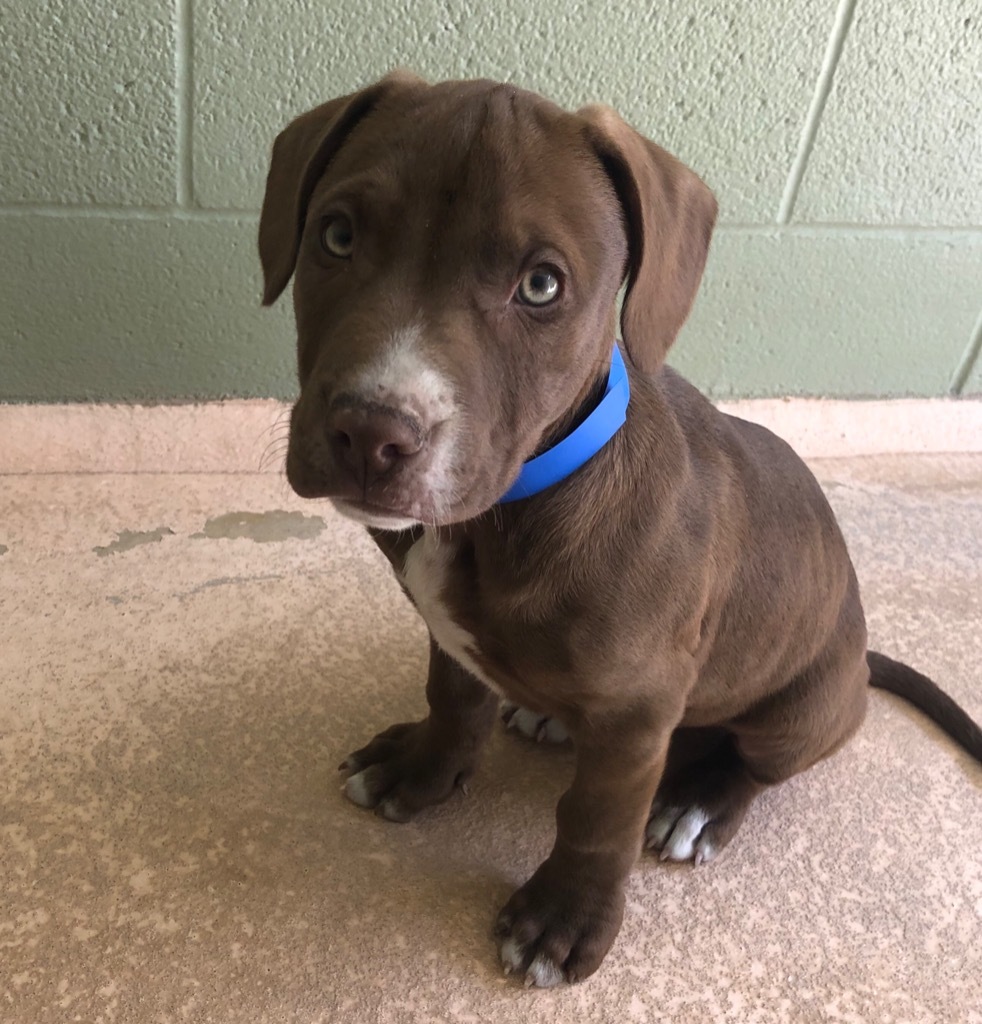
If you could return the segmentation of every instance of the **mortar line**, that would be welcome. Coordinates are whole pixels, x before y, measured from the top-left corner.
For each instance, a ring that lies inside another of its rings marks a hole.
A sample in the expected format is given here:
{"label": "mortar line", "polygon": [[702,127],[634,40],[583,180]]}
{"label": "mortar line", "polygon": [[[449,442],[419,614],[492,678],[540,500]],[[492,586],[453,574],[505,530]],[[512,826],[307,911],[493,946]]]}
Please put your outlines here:
{"label": "mortar line", "polygon": [[259,221],[259,211],[254,208],[208,208],[197,206],[187,208],[174,204],[157,206],[76,205],[19,204],[0,207],[0,217],[37,216],[52,218],[105,219],[116,219],[140,221],[147,221],[171,218],[188,221],[235,220],[249,219]]}
{"label": "mortar line", "polygon": [[805,233],[816,234],[826,233],[831,234],[853,233],[860,234],[931,233],[946,233],[982,231],[982,225],[962,224],[922,224],[898,222],[878,223],[855,221],[807,221],[799,220],[784,226],[772,221],[732,221],[722,220],[716,229],[737,232],[784,235]]}
{"label": "mortar line", "polygon": [[788,176],[777,216],[777,223],[783,225],[789,224],[815,142],[828,97],[831,91],[835,74],[852,21],[857,0],[840,0],[815,89],[801,133],[798,150]]}
{"label": "mortar line", "polygon": [[949,389],[950,395],[954,397],[961,396],[970,375],[982,353],[982,311],[981,309],[968,343],[950,382]]}
{"label": "mortar line", "polygon": [[877,238],[891,240],[924,239],[973,240],[982,235],[982,226],[964,225],[875,224],[836,222],[796,222],[789,224],[728,222],[724,221],[716,229],[716,234],[725,234],[770,237],[824,238]]}
{"label": "mortar line", "polygon": [[177,119],[177,202],[179,208],[186,209],[194,207],[193,165],[193,0],[176,0],[175,95]]}

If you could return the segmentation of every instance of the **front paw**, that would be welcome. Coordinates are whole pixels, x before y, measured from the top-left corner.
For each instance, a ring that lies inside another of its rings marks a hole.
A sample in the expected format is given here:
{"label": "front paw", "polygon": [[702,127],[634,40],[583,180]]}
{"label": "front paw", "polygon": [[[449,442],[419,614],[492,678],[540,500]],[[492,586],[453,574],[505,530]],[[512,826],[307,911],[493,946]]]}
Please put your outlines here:
{"label": "front paw", "polygon": [[524,887],[516,891],[498,916],[495,931],[499,941],[499,956],[506,974],[523,973],[525,986],[552,987],[563,981],[572,982],[582,980],[596,971],[617,935],[623,918],[624,896],[622,883],[602,883],[587,872],[581,873],[559,870],[547,860]]}
{"label": "front paw", "polygon": [[366,746],[350,754],[338,768],[347,775],[342,791],[353,803],[376,811],[391,822],[406,822],[422,809],[445,800],[458,788],[463,789],[475,766],[476,751],[442,745],[435,741],[428,722],[396,724],[378,735]]}

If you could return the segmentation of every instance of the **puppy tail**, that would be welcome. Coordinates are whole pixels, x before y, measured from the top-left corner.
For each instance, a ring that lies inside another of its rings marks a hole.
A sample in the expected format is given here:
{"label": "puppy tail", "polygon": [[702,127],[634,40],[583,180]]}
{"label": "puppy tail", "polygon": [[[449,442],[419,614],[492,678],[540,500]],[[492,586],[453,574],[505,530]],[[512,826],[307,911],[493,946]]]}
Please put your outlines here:
{"label": "puppy tail", "polygon": [[906,700],[926,715],[979,762],[982,763],[982,730],[956,702],[937,686],[932,680],[908,666],[877,652],[867,651],[867,659],[871,674],[870,685],[890,692]]}

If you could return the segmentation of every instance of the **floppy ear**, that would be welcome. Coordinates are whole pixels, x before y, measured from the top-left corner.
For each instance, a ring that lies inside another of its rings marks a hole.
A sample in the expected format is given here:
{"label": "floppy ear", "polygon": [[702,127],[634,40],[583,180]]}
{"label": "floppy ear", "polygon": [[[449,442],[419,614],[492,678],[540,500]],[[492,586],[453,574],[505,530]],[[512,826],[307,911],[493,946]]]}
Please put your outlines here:
{"label": "floppy ear", "polygon": [[292,121],[274,140],[259,227],[259,250],[264,276],[263,305],[270,305],[279,297],[294,271],[309,200],[315,187],[331,160],[352,130],[389,92],[407,86],[424,84],[422,79],[403,71],[396,71],[364,90],[326,102]]}
{"label": "floppy ear", "polygon": [[594,105],[578,112],[585,119],[589,138],[610,177],[622,207],[629,248],[627,275],[628,284],[620,319],[624,342],[631,361],[642,370],[650,373],[659,367],[688,315],[701,279],[717,211],[717,201],[702,179],[665,150],[641,136],[609,108]]}

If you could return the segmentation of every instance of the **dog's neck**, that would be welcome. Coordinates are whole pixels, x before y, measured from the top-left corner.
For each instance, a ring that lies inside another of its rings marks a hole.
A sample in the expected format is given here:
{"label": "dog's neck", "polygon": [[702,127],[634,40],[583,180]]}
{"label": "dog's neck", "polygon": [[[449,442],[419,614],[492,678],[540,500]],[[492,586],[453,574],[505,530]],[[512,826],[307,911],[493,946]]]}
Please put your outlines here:
{"label": "dog's neck", "polygon": [[518,478],[506,494],[500,499],[500,503],[508,503],[530,497],[559,483],[575,472],[598,453],[624,424],[630,396],[630,384],[623,358],[615,343],[609,371],[598,376],[590,387],[586,398],[574,406],[566,420],[549,433],[547,441],[523,467]]}
{"label": "dog's neck", "polygon": [[[631,385],[621,351],[614,343],[608,372],[597,377],[590,388],[590,397],[574,406],[570,423],[566,430],[551,432],[555,438],[523,465],[518,477],[500,501],[504,504],[529,498],[561,482],[590,461],[625,423],[631,395]],[[593,397],[599,389],[599,398]]]}

